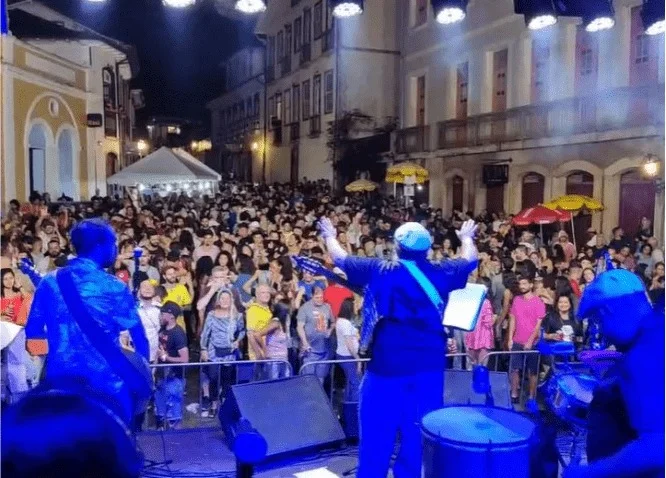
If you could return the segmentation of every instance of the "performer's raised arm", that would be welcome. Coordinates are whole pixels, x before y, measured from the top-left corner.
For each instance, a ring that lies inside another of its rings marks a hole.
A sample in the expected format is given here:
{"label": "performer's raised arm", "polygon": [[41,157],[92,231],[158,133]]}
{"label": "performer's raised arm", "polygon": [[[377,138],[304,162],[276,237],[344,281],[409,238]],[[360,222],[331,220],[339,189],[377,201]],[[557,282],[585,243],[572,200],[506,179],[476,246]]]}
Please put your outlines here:
{"label": "performer's raised arm", "polygon": [[336,230],[329,218],[324,217],[320,220],[319,225],[321,236],[324,240],[328,251],[336,266],[341,266],[348,255],[348,252],[341,246],[337,240],[337,235]]}
{"label": "performer's raised arm", "polygon": [[478,251],[474,242],[474,238],[478,227],[472,219],[464,222],[459,231],[455,231],[462,244],[461,251],[461,257],[472,263],[478,262]]}

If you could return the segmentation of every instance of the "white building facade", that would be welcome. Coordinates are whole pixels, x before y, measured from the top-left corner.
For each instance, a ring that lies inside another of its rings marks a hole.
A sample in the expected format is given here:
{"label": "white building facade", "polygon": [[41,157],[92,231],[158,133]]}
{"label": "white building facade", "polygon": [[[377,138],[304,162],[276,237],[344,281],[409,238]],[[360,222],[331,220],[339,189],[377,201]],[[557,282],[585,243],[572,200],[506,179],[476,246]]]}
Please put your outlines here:
{"label": "white building facade", "polygon": [[347,112],[358,111],[373,118],[373,125],[369,125],[366,132],[356,130],[355,135],[368,135],[373,126],[382,126],[388,119],[397,116],[399,107],[398,82],[400,53],[398,48],[399,18],[399,4],[404,0],[365,0],[365,15],[338,21],[333,18],[326,0],[275,0],[268,3],[268,9],[259,19],[256,32],[266,36],[267,129],[266,154],[266,181],[292,182],[305,178],[312,180],[324,179],[333,180],[336,149],[329,147],[329,125]]}
{"label": "white building facade", "polygon": [[264,156],[263,152],[264,134],[265,86],[264,67],[265,63],[264,54],[266,48],[262,45],[243,48],[230,57],[224,64],[225,74],[225,93],[207,104],[207,108],[211,111],[211,139],[213,150],[211,166],[222,173],[231,174],[235,177],[250,181],[262,182],[264,174]]}
{"label": "white building facade", "polygon": [[[560,18],[555,26],[539,31],[527,30],[523,16],[514,13],[512,0],[470,0],[464,22],[444,27],[435,22],[429,0],[404,0],[400,16],[406,20],[401,29],[402,46],[400,128],[395,137],[395,159],[418,161],[432,173],[429,188],[430,203],[450,214],[453,209],[513,213],[564,194],[584,194],[601,200],[605,206],[604,212],[577,217],[577,231],[591,226],[608,234],[614,226],[621,226],[629,233],[635,233],[643,215],[653,221],[657,235],[663,239],[664,196],[662,183],[641,174],[647,155],[654,155],[664,164],[664,37],[645,35],[640,15],[640,0],[615,0],[615,28],[599,33],[587,33],[576,19]],[[508,182],[495,181],[507,171],[500,166],[508,166]]]}

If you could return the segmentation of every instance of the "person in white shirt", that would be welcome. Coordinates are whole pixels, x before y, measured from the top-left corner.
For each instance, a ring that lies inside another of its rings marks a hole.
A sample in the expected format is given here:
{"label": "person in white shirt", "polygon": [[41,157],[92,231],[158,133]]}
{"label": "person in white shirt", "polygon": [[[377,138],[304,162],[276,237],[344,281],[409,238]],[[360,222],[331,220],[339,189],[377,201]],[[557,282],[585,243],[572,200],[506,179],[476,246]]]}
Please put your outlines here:
{"label": "person in white shirt", "polygon": [[220,249],[214,244],[215,238],[212,230],[208,229],[203,232],[203,240],[202,244],[195,248],[192,255],[192,264],[194,268],[199,258],[203,256],[209,256],[214,262],[220,254]]}
{"label": "person in white shirt", "polygon": [[139,298],[138,313],[145,330],[146,335],[149,345],[149,359],[151,363],[156,362],[159,345],[160,315],[160,307],[154,302],[155,294],[155,287],[148,279],[140,284],[139,293]]}
{"label": "person in white shirt", "polygon": [[[359,333],[351,321],[354,315],[354,302],[352,298],[347,298],[342,302],[335,325],[336,339],[337,337],[336,359],[341,360],[350,360],[359,359]],[[345,374],[346,380],[344,399],[347,402],[358,402],[358,396],[362,362],[347,362],[340,364]]]}

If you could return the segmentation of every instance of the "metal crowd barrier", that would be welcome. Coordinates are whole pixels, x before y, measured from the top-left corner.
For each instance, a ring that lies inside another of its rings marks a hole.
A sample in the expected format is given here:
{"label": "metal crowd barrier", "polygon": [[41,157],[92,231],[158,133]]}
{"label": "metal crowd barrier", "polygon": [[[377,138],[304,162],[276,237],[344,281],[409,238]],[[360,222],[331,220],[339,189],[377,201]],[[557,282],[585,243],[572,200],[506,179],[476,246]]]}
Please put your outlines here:
{"label": "metal crowd barrier", "polygon": [[[293,367],[287,360],[275,359],[247,360],[194,362],[170,364],[161,363],[149,365],[153,373],[155,388],[155,394],[143,423],[143,430],[155,429],[157,423],[157,400],[167,400],[167,413],[175,400],[175,406],[180,408],[178,428],[194,428],[219,427],[219,421],[214,414],[202,418],[203,386],[208,384],[210,401],[217,401],[210,388],[212,382],[216,384],[218,398],[230,385],[293,376]],[[180,399],[175,396],[182,391]],[[161,373],[162,369],[168,372]],[[219,400],[218,407],[222,404]]]}
{"label": "metal crowd barrier", "polygon": [[[518,402],[520,406],[524,406],[527,398],[529,398],[529,388],[525,391],[525,382],[527,379],[529,385],[529,374],[527,373],[528,357],[532,356],[536,356],[536,364],[537,390],[535,390],[535,398],[538,391],[539,379],[541,372],[541,354],[536,350],[529,350],[525,351],[492,351],[487,354],[482,363],[492,371],[504,371],[509,373],[509,386],[511,386],[512,374],[514,371],[518,371]],[[516,358],[512,366],[512,358]]]}

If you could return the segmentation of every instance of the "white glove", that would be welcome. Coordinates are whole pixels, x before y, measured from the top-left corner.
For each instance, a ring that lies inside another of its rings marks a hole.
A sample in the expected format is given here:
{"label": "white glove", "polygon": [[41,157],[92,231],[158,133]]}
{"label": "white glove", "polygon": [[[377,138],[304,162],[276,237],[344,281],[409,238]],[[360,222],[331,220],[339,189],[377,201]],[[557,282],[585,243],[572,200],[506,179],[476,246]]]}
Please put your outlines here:
{"label": "white glove", "polygon": [[319,228],[321,236],[325,239],[334,238],[337,236],[336,230],[329,218],[323,217],[319,222]]}
{"label": "white glove", "polygon": [[473,220],[467,220],[461,226],[460,230],[456,231],[458,238],[462,241],[465,239],[474,239],[477,231],[478,227]]}

